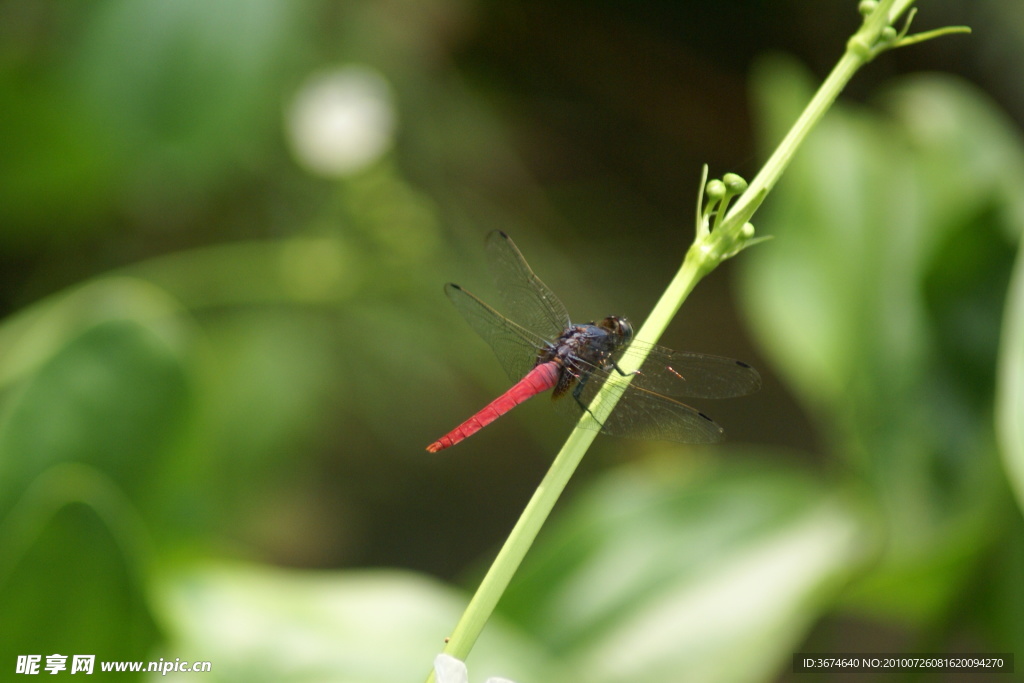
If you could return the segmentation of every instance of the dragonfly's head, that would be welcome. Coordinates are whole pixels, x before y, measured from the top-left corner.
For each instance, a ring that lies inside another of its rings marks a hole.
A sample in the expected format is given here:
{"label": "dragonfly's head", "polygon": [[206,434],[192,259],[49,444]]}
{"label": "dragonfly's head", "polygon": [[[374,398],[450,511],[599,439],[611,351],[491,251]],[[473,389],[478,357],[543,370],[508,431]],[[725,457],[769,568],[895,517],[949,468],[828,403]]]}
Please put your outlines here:
{"label": "dragonfly's head", "polygon": [[600,322],[598,326],[620,337],[623,343],[628,342],[632,339],[633,333],[633,329],[630,323],[624,318],[613,316],[609,316]]}

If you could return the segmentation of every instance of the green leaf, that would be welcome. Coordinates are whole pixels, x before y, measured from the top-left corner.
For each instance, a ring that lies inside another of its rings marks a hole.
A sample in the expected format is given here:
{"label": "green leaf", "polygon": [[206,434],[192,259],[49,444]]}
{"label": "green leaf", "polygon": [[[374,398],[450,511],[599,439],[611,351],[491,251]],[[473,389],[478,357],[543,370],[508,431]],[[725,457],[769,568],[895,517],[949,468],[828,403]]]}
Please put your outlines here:
{"label": "green leaf", "polygon": [[116,183],[119,177],[113,145],[109,144],[106,131],[88,116],[87,108],[70,96],[57,79],[43,77],[34,70],[30,76],[12,74],[0,68],[0,108],[5,112],[0,130],[0,199],[0,222],[5,226],[0,235],[6,253],[20,247],[54,241],[55,236],[95,228],[117,196]]}
{"label": "green leaf", "polygon": [[[541,538],[503,599],[499,612],[516,620],[558,654],[571,679],[609,683],[621,681],[748,681],[781,667],[870,547],[871,538],[849,506],[800,470],[743,460],[739,464],[694,470],[663,462],[625,467],[603,478],[579,497]],[[738,453],[722,454],[732,462]]]}
{"label": "green leaf", "polygon": [[70,463],[54,466],[39,476],[18,500],[18,505],[0,521],[0,613],[8,628],[0,648],[0,660],[13,663],[18,655],[93,654],[100,660],[145,660],[158,635],[148,607],[144,584],[149,561],[148,540],[134,507],[112,480],[92,467]]}
{"label": "green leaf", "polygon": [[1006,322],[1003,332],[998,378],[999,384],[997,414],[1002,460],[1010,483],[1016,495],[1018,506],[1024,511],[1024,249],[1018,251],[1017,261],[1004,318]]}
{"label": "green leaf", "polygon": [[170,178],[177,182],[176,192],[197,190],[242,159],[258,158],[262,150],[253,147],[254,140],[266,140],[279,123],[279,90],[301,4],[278,0],[229,0],[213,3],[191,0],[169,3],[150,0],[110,0],[88,15],[70,75],[79,86],[74,94],[90,105],[95,117],[114,133],[109,142],[117,146],[128,162],[133,182],[151,181],[166,187]]}
{"label": "green leaf", "polygon": [[[202,658],[214,662],[210,680],[280,683],[332,681],[339,683],[383,683],[422,680],[430,670],[435,655],[442,650],[445,637],[465,603],[467,597],[428,578],[401,571],[317,572],[277,569],[244,564],[206,563],[170,567],[154,585],[154,603],[171,638],[163,658]],[[545,661],[542,652],[498,621],[493,623],[468,662],[474,681],[498,674],[524,681],[558,680],[544,675]]]}
{"label": "green leaf", "polygon": [[188,399],[187,381],[177,352],[144,323],[125,319],[101,321],[68,340],[10,398],[0,419],[0,506],[9,507],[13,498],[49,466],[64,462],[87,462],[110,476],[127,491],[132,491],[140,505],[145,499],[143,491],[161,485],[154,477],[159,473],[163,457],[178,436]]}
{"label": "green leaf", "polygon": [[161,505],[165,482],[161,477],[167,460],[181,440],[190,399],[188,370],[189,334],[173,303],[157,289],[136,280],[122,278],[98,281],[34,305],[0,326],[0,384],[5,388],[0,416],[0,601],[4,623],[17,625],[5,639],[3,661],[12,661],[17,654],[92,654],[103,660],[143,660],[157,638],[143,588],[151,560],[152,511]]}
{"label": "green leaf", "polygon": [[[993,392],[1002,305],[1024,206],[1018,189],[1024,181],[1024,151],[1015,132],[983,96],[962,82],[933,75],[903,79],[885,90],[876,109],[837,105],[808,140],[769,202],[758,229],[779,238],[743,259],[743,298],[749,319],[767,355],[817,422],[836,457],[850,464],[872,494],[890,537],[885,557],[864,587],[860,601],[905,619],[926,619],[939,614],[956,597],[992,539],[1004,491],[992,427]],[[789,63],[765,64],[755,79],[768,141],[809,94],[806,75]]]}

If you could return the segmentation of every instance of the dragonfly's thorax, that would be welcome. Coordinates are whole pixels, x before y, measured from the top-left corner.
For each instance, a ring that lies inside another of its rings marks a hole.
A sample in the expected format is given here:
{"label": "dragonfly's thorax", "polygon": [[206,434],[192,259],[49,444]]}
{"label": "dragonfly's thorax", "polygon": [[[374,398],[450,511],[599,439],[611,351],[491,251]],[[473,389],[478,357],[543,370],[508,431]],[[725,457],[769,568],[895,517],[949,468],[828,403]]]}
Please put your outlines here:
{"label": "dragonfly's thorax", "polygon": [[614,355],[628,342],[632,335],[632,329],[628,322],[621,318],[609,317],[597,324],[592,323],[571,326],[553,342],[539,352],[536,364],[555,361],[562,369],[561,376],[554,393],[556,397],[563,394],[575,381],[588,375],[596,369],[608,369],[614,361]]}

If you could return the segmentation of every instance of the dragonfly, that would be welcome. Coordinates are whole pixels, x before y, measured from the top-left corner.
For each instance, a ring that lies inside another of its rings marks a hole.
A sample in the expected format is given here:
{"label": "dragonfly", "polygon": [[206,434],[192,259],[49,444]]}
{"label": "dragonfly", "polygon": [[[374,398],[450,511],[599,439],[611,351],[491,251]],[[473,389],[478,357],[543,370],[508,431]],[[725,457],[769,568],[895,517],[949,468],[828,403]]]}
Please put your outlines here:
{"label": "dragonfly", "polygon": [[[715,399],[745,396],[760,389],[760,375],[748,363],[719,356],[676,351],[634,340],[632,325],[623,317],[609,316],[598,322],[573,324],[563,304],[532,270],[517,247],[505,232],[493,231],[486,240],[486,250],[508,318],[456,283],[445,284],[445,293],[468,324],[490,345],[513,384],[506,392],[426,448],[433,453],[459,443],[535,395],[551,390],[556,411],[584,427],[615,436],[696,444],[719,442],[724,438],[724,430],[704,413],[676,399],[681,398]],[[615,374],[630,382],[614,382],[611,389],[621,396],[608,418],[579,421],[588,412],[596,394]],[[640,367],[632,372],[623,371],[621,364]]]}

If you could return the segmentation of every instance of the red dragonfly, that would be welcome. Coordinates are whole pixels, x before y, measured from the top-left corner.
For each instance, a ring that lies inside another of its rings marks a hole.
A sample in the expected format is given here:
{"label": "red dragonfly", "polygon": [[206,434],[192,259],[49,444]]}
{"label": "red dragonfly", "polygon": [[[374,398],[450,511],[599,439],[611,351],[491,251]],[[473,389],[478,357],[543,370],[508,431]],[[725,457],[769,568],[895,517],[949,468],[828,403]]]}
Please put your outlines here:
{"label": "red dragonfly", "polygon": [[614,316],[586,324],[572,324],[564,305],[532,271],[516,246],[506,234],[497,230],[487,237],[487,250],[502,298],[514,320],[506,317],[458,285],[448,282],[444,291],[468,323],[491,346],[514,385],[503,394],[426,449],[433,453],[458,443],[533,396],[552,388],[557,411],[577,421],[611,373],[627,376],[618,363],[644,348],[648,356],[629,384],[616,389],[623,395],[610,415],[603,423],[588,421],[592,428],[617,436],[689,443],[710,443],[722,440],[725,431],[705,414],[668,396],[700,398],[730,398],[749,394],[761,388],[758,372],[742,361],[710,355],[676,351],[631,340],[634,332],[628,320]]}

